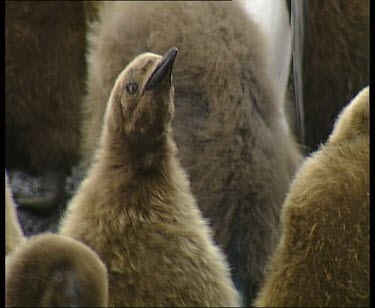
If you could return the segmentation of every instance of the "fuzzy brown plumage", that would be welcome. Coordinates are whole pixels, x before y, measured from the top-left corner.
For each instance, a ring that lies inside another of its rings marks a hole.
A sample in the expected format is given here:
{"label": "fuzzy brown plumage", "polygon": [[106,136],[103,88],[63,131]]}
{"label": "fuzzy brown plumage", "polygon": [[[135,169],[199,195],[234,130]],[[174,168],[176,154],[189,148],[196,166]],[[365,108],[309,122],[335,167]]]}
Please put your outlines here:
{"label": "fuzzy brown plumage", "polygon": [[[165,79],[155,90],[146,90],[145,84],[160,62],[161,57],[147,52],[134,59],[118,77],[110,96],[105,117],[100,146],[86,178],[69,205],[67,214],[61,226],[61,233],[80,240],[93,248],[103,260],[109,270],[109,306],[238,306],[238,295],[230,278],[230,273],[223,255],[213,242],[210,231],[199,210],[191,193],[188,180],[176,157],[176,147],[171,137],[170,127],[174,109],[173,87]],[[138,84],[138,93],[131,95],[125,90],[129,83]]]}
{"label": "fuzzy brown plumage", "polygon": [[265,284],[256,301],[257,307],[304,307],[330,306],[337,307],[369,306],[369,159],[369,91],[367,87],[358,94],[340,115],[328,142],[304,162],[296,176],[284,205],[282,218],[283,232],[280,243],[270,261]]}
{"label": "fuzzy brown plumage", "polygon": [[84,101],[85,113],[83,129],[83,154],[88,161],[96,146],[104,112],[113,82],[125,64],[140,52],[149,51],[161,53],[173,44],[180,48],[178,63],[174,70],[174,82],[176,89],[176,113],[173,125],[175,138],[181,156],[182,166],[189,172],[193,191],[205,216],[210,219],[217,240],[228,255],[234,278],[248,303],[262,278],[266,258],[278,240],[279,211],[300,158],[298,151],[287,131],[286,120],[282,114],[283,102],[276,101],[266,72],[263,37],[258,28],[248,17],[238,2],[127,2],[105,3],[99,13],[99,20],[89,35],[90,48],[88,55],[88,94]]}
{"label": "fuzzy brown plumage", "polygon": [[104,265],[93,250],[78,241],[59,235],[46,233],[28,239],[24,244],[19,246],[6,260],[6,280],[5,291],[7,307],[106,307],[108,298],[108,284],[107,271]]}
{"label": "fuzzy brown plumage", "polygon": [[320,144],[325,142],[332,129],[334,120],[341,109],[352,99],[353,95],[369,83],[369,0],[361,0],[344,1],[338,0],[327,1],[322,0],[303,1],[306,8],[305,21],[304,53],[302,70],[305,136],[305,143],[309,150],[315,150]]}
{"label": "fuzzy brown plumage", "polygon": [[84,56],[86,40],[85,35],[86,30],[83,4],[79,1],[6,1],[5,27],[6,81],[5,85],[6,99],[6,168],[24,168],[38,170],[47,170],[53,168],[65,168],[78,161],[80,136],[79,131],[81,116],[81,102],[84,91],[85,60]]}
{"label": "fuzzy brown plumage", "polygon": [[24,239],[23,233],[18,221],[15,207],[10,186],[9,186],[7,174],[5,172],[5,202],[6,210],[5,208],[6,216],[5,223],[6,227],[5,242],[6,254],[11,253],[19,244],[23,243]]}
{"label": "fuzzy brown plumage", "polygon": [[103,2],[101,1],[93,0],[95,1],[83,1],[83,4],[86,22],[87,26],[90,27],[91,23],[95,22],[98,18],[99,11],[101,6]]}

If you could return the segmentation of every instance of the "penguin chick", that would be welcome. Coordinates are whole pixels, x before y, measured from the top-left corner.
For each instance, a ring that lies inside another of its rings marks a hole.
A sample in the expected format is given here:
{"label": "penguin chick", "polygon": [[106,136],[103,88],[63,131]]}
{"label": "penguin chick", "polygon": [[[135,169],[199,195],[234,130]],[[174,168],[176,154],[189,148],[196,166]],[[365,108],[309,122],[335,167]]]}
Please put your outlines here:
{"label": "penguin chick", "polygon": [[369,86],[360,91],[350,104],[343,110],[339,116],[339,120],[336,122],[335,127],[333,132],[329,138],[330,143],[336,143],[340,142],[354,139],[358,136],[365,135],[369,135]]}
{"label": "penguin chick", "polygon": [[24,236],[22,230],[20,226],[17,218],[15,206],[12,195],[11,189],[9,185],[7,174],[5,172],[5,194],[6,218],[5,222],[6,226],[6,238],[5,242],[6,250],[6,254],[10,253],[14,250],[16,246],[24,242]]}
{"label": "penguin chick", "polygon": [[108,293],[108,284],[107,271],[104,265],[93,250],[76,240],[60,235],[48,233],[30,238],[22,245],[17,248],[13,254],[6,258],[6,282],[5,291],[7,307],[107,307]]}
{"label": "penguin chick", "polygon": [[108,102],[100,144],[95,160],[81,186],[68,207],[67,215],[62,223],[61,233],[80,240],[93,248],[105,263],[109,272],[109,306],[238,306],[238,295],[230,278],[230,273],[223,255],[213,242],[210,231],[199,210],[191,193],[188,180],[176,157],[176,148],[171,136],[171,124],[174,108],[174,91],[171,81],[171,69],[178,50],[172,47],[162,58],[157,54],[145,53],[135,58],[117,78]]}
{"label": "penguin chick", "polygon": [[174,84],[176,89],[174,127],[174,137],[179,150],[182,165],[190,175],[192,190],[205,217],[209,219],[215,235],[216,242],[220,244],[228,257],[234,281],[243,294],[245,303],[249,303],[262,279],[266,260],[279,238],[279,212],[288,190],[289,184],[301,158],[294,142],[286,128],[282,102],[276,99],[266,66],[264,37],[257,24],[250,19],[239,1],[206,1],[192,2],[186,1],[166,2],[162,1],[140,2],[129,1],[119,2],[104,2],[97,23],[89,34],[90,49],[88,55],[88,94],[84,101],[85,116],[83,122],[83,155],[89,161],[97,142],[104,112],[112,85],[125,64],[139,53],[150,50],[159,54],[176,43],[180,47],[179,64],[174,70]]}
{"label": "penguin chick", "polygon": [[19,206],[34,212],[45,215],[57,210],[57,206],[65,201],[65,180],[71,166],[79,161],[79,151],[81,112],[81,100],[83,96],[86,65],[85,61],[86,31],[84,5],[82,1],[7,1],[5,7],[5,63],[6,67],[5,74],[6,81],[5,91],[6,155],[6,167],[10,175],[11,170],[23,171],[42,177],[42,195],[28,194],[15,190],[14,196]]}
{"label": "penguin chick", "polygon": [[284,307],[293,306],[300,307],[307,306],[312,307],[323,306],[342,307],[369,306],[369,164],[369,90],[367,87],[358,94],[339,116],[328,142],[303,163],[293,182],[288,196],[284,203],[282,220],[283,232],[281,240],[270,261],[265,283],[256,301],[257,307]]}

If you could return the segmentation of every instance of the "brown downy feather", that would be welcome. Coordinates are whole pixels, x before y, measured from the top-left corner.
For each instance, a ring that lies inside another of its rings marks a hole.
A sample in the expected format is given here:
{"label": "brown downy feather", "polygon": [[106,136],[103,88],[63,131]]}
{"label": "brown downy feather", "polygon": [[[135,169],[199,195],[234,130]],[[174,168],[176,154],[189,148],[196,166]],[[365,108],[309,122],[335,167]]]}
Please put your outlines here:
{"label": "brown downy feather", "polygon": [[286,307],[290,306],[303,307],[316,307],[321,306],[340,307],[369,306],[369,153],[369,91],[368,87],[360,92],[340,114],[328,142],[304,162],[297,174],[283,208],[282,224],[283,232],[280,242],[270,261],[265,283],[256,301],[256,307]]}
{"label": "brown downy feather", "polygon": [[107,271],[104,265],[93,250],[80,242],[64,236],[46,233],[28,239],[25,244],[19,246],[6,260],[6,275],[5,294],[7,307],[106,307],[108,299],[108,284]]}
{"label": "brown downy feather", "polygon": [[190,191],[188,179],[176,156],[176,147],[171,136],[170,125],[174,109],[174,91],[167,75],[155,88],[149,89],[151,76],[158,76],[157,69],[162,62],[161,57],[155,54],[147,53],[139,56],[130,63],[117,78],[109,99],[102,133],[101,144],[86,178],[69,205],[67,215],[62,223],[61,233],[80,240],[94,249],[106,264],[109,272],[109,306],[188,306],[192,307],[205,306],[238,306],[238,295],[230,278],[230,273],[223,254],[213,242],[211,232],[203,218]]}
{"label": "brown downy feather", "polygon": [[279,236],[278,225],[280,207],[286,195],[290,181],[300,160],[300,156],[292,139],[287,132],[286,120],[282,114],[283,102],[276,101],[266,72],[263,36],[256,25],[248,18],[244,9],[238,2],[127,2],[105,3],[99,13],[99,19],[89,35],[90,49],[88,55],[88,94],[84,101],[85,115],[83,126],[83,155],[89,161],[97,144],[105,108],[113,83],[125,64],[140,52],[149,51],[161,53],[174,44],[181,50],[174,71],[176,115],[173,123],[175,140],[178,146],[182,164],[190,176],[193,192],[205,217],[209,219],[214,230],[216,239],[228,256],[234,280],[244,295],[245,301],[249,302],[262,278],[266,258],[276,244]]}

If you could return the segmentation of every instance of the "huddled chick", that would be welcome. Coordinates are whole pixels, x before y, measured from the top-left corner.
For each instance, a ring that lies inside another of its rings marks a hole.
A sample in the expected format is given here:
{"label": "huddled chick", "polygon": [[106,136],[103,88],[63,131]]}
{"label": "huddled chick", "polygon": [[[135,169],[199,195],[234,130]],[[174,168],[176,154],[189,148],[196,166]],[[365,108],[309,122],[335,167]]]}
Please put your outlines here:
{"label": "huddled chick", "polygon": [[369,257],[369,115],[369,88],[364,88],[345,108],[338,117],[333,131],[326,144],[304,161],[293,182],[289,193],[283,206],[282,223],[283,232],[280,243],[269,262],[265,283],[255,302],[257,307],[286,307],[290,306],[303,307],[312,307],[323,306],[340,307],[369,306]]}
{"label": "huddled chick", "polygon": [[230,272],[224,256],[214,243],[210,230],[202,216],[192,195],[186,173],[179,164],[176,147],[171,134],[171,123],[174,112],[174,91],[171,75],[177,49],[172,47],[163,57],[148,52],[138,56],[119,74],[109,98],[99,147],[86,178],[69,204],[67,212],[60,229],[61,233],[81,241],[96,251],[107,267],[109,276],[109,306],[239,306],[238,294],[230,278]]}
{"label": "huddled chick", "polygon": [[108,295],[108,281],[106,268],[95,252],[87,246],[76,240],[61,235],[45,233],[28,239],[24,244],[18,246],[6,259],[5,299],[6,307],[107,307]]}
{"label": "huddled chick", "polygon": [[87,93],[84,102],[84,116],[82,132],[82,154],[88,165],[98,143],[104,114],[113,84],[124,65],[141,52],[151,51],[159,53],[176,44],[180,50],[178,63],[174,70],[174,83],[176,88],[174,128],[173,134],[179,149],[182,165],[190,176],[193,192],[205,217],[209,219],[215,238],[228,256],[233,278],[246,303],[250,302],[262,280],[266,260],[279,238],[279,212],[294,173],[301,159],[299,152],[288,131],[287,121],[283,113],[284,102],[277,100],[270,81],[265,56],[265,38],[258,25],[250,19],[238,1],[226,2],[128,2],[104,2],[99,10],[97,22],[93,24],[88,37],[90,47],[87,57],[88,64]]}

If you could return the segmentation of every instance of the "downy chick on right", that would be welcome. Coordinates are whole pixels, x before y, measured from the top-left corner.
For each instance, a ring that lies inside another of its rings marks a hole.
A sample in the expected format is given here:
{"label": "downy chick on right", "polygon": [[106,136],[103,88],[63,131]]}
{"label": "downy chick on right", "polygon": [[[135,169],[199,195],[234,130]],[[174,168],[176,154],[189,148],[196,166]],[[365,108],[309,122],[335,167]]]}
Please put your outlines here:
{"label": "downy chick on right", "polygon": [[282,236],[277,248],[269,262],[265,282],[255,302],[257,307],[364,307],[369,306],[370,284],[370,256],[369,251],[370,231],[369,210],[369,90],[367,86],[342,111],[327,142],[308,158],[304,162],[296,176],[283,206],[282,219]]}

